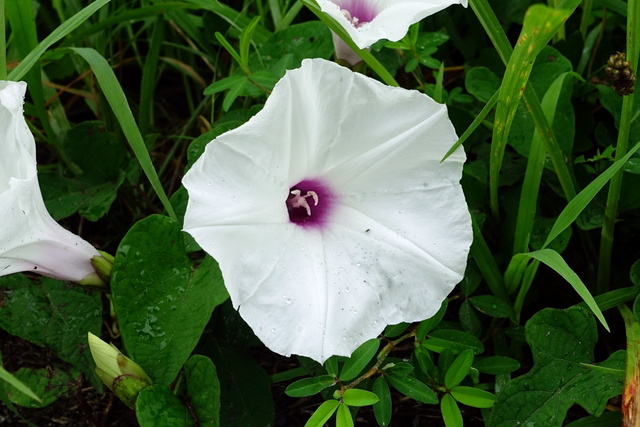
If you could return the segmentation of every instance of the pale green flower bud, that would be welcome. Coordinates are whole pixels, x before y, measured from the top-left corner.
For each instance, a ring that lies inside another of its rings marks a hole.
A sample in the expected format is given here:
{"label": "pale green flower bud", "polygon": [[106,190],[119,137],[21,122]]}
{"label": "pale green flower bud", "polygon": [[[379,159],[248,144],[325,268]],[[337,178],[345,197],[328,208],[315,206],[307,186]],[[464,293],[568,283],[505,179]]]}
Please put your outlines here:
{"label": "pale green flower bud", "polygon": [[136,399],[140,391],[152,384],[151,380],[140,366],[125,356],[114,346],[105,342],[96,336],[89,332],[88,337],[89,345],[92,356],[96,364],[96,373],[106,386],[111,390],[129,407],[134,408]]}

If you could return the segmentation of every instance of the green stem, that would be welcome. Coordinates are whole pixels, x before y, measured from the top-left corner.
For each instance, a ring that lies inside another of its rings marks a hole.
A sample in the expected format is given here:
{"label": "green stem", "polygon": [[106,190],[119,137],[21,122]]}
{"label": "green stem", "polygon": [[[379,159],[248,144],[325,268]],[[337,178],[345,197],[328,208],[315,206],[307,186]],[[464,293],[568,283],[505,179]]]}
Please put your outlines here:
{"label": "green stem", "polygon": [[6,28],[5,5],[5,0],[0,0],[0,80],[7,80],[6,46]]}
{"label": "green stem", "polygon": [[[601,236],[596,294],[600,294],[607,291],[609,286],[615,223],[624,173],[621,169],[610,181],[604,220]],[[640,0],[629,0],[627,20],[627,58],[633,71],[637,73],[638,55],[638,37],[640,13]],[[619,160],[627,154],[633,109],[634,95],[630,94],[623,98],[622,108],[615,154],[615,160]]]}

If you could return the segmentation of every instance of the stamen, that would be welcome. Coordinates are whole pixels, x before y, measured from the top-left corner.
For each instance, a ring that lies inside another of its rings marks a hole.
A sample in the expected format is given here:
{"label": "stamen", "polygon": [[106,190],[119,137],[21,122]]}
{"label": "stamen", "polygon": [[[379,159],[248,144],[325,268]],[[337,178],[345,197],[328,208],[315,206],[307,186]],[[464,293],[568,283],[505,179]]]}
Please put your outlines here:
{"label": "stamen", "polygon": [[295,197],[291,201],[291,206],[294,208],[299,208],[301,207],[305,209],[308,216],[311,216],[311,208],[305,198],[311,197],[314,201],[314,206],[317,206],[319,200],[316,192],[312,191],[307,191],[306,195],[302,196],[300,190],[296,189],[291,191],[291,194]]}

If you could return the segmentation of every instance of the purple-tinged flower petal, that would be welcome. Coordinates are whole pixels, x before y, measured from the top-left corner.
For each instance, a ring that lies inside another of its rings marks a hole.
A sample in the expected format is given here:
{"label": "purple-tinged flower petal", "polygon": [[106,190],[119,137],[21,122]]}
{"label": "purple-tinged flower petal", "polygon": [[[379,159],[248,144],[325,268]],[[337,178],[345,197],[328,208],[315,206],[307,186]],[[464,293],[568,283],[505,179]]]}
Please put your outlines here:
{"label": "purple-tinged flower petal", "polygon": [[404,37],[411,25],[454,4],[460,4],[467,8],[468,0],[317,0],[321,10],[329,15],[346,30],[356,45],[362,49],[367,48],[379,40],[384,39],[392,41],[397,41]]}
{"label": "purple-tinged flower petal", "polygon": [[206,251],[218,260],[233,304],[258,336],[270,349],[283,354],[300,354],[322,361],[335,354],[348,356],[359,344],[379,334],[387,324],[422,320],[433,316],[446,296],[462,278],[472,237],[469,214],[459,182],[465,157],[461,148],[442,164],[440,160],[457,138],[444,106],[416,91],[391,88],[325,60],[304,60],[301,69],[289,71],[275,87],[263,110],[242,126],[213,140],[182,181],[190,194],[184,227]]}
{"label": "purple-tinged flower petal", "polygon": [[63,228],[51,218],[43,202],[37,179],[34,139],[28,128],[22,112],[26,83],[20,82],[0,81],[0,214],[3,219],[0,229],[0,276],[21,272],[29,271],[58,279],[78,282],[92,278],[92,282],[100,282],[91,263],[91,258],[100,255],[96,249],[84,240]]}

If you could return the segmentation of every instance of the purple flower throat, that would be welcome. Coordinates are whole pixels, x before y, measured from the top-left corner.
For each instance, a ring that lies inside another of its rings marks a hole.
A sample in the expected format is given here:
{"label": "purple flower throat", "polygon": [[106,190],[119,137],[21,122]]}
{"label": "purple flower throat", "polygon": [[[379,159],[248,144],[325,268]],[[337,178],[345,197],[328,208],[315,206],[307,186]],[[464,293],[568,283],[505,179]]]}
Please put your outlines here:
{"label": "purple flower throat", "polygon": [[333,204],[334,197],[330,189],[318,179],[308,179],[302,181],[290,188],[289,196],[286,201],[290,221],[295,224],[303,227],[320,228],[326,223]]}
{"label": "purple flower throat", "polygon": [[357,28],[373,20],[377,14],[376,8],[372,0],[337,0],[335,2],[341,9],[346,18]]}

